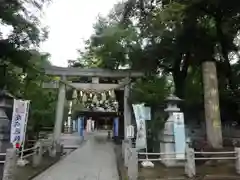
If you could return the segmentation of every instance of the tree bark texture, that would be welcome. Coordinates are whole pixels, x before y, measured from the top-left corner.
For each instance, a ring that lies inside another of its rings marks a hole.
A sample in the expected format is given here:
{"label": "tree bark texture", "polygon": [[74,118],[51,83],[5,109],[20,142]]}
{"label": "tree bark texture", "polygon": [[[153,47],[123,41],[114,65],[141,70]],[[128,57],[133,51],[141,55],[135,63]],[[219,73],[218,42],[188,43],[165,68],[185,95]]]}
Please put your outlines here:
{"label": "tree bark texture", "polygon": [[215,62],[214,62],[208,61],[210,62],[204,62],[202,65],[203,76],[204,96],[205,117],[206,125],[207,138],[209,145],[213,147],[214,148],[221,148],[222,146],[222,136],[221,121],[220,114],[219,101],[218,82]]}

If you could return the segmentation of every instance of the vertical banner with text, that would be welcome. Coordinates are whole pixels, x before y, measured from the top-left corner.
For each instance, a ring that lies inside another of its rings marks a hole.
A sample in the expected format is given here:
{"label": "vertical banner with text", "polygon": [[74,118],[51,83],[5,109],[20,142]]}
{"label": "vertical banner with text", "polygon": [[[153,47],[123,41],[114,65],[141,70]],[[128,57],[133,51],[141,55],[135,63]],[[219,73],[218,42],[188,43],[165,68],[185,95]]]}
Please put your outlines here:
{"label": "vertical banner with text", "polygon": [[136,148],[138,149],[142,149],[146,148],[147,144],[146,139],[146,126],[144,116],[144,112],[143,107],[144,109],[144,104],[133,104],[133,109],[136,121],[137,128],[136,141]]}
{"label": "vertical banner with text", "polygon": [[115,137],[118,136],[119,126],[119,117],[115,117],[114,120],[114,135]]}
{"label": "vertical banner with text", "polygon": [[80,136],[84,136],[84,131],[83,133],[84,129],[84,117],[79,117],[78,120],[78,131]]}
{"label": "vertical banner with text", "polygon": [[92,120],[90,119],[88,119],[86,123],[86,132],[92,132]]}
{"label": "vertical banner with text", "polygon": [[26,100],[18,100],[14,99],[13,112],[12,116],[11,131],[11,143],[15,145],[16,143],[21,144],[24,142],[25,138],[26,128],[27,124],[28,114],[29,109],[30,101]]}

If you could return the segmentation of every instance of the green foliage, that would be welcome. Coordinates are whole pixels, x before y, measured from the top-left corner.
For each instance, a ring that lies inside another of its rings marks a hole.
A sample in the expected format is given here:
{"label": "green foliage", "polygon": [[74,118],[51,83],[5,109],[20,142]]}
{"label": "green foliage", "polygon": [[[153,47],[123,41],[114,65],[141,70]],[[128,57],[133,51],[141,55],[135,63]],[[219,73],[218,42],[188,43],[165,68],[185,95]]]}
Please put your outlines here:
{"label": "green foliage", "polygon": [[82,53],[82,57],[88,64],[88,66],[98,67],[112,69],[116,69],[132,62],[130,60],[133,49],[139,49],[140,45],[138,35],[135,29],[130,27],[126,29],[120,24],[114,23],[110,23],[112,24],[107,23],[105,19],[100,18],[98,22],[95,26],[95,32],[96,34],[91,37],[86,47],[86,52]]}
{"label": "green foliage", "polygon": [[55,111],[57,99],[57,91],[55,90],[42,88],[42,83],[47,80],[44,74],[40,73],[41,72],[37,69],[41,69],[44,65],[49,64],[48,57],[49,56],[39,54],[35,52],[32,56],[31,60],[34,65],[35,69],[27,69],[25,73],[25,78],[21,81],[23,81],[22,86],[22,91],[18,94],[21,98],[32,101],[31,102],[30,108],[29,125],[32,125],[35,130],[38,131],[40,127],[46,126],[50,127],[53,126],[55,117]]}
{"label": "green foliage", "polygon": [[159,131],[160,133],[162,129],[163,130],[165,123],[168,117],[167,113],[164,112],[162,107],[161,106],[159,107],[151,107],[153,108],[152,112],[152,120],[148,121],[146,121],[147,125],[148,132],[149,132],[147,136],[147,140],[149,151],[151,151],[150,148],[152,148],[153,153],[156,148],[156,152],[159,152]]}
{"label": "green foliage", "polygon": [[157,106],[163,103],[163,102],[169,93],[170,89],[170,88],[167,84],[165,77],[147,77],[149,78],[139,79],[138,79],[134,85],[133,85],[131,93],[131,101],[133,104],[136,103],[144,103],[151,106]]}
{"label": "green foliage", "polygon": [[0,4],[0,78],[1,76],[0,85],[0,89],[5,88],[16,97],[32,101],[31,102],[29,120],[30,125],[33,125],[35,130],[44,125],[53,126],[54,112],[56,100],[56,92],[52,90],[42,89],[42,83],[45,79],[45,75],[41,72],[41,68],[45,65],[50,65],[48,58],[49,54],[41,54],[36,50],[40,42],[41,42],[47,38],[47,33],[46,28],[41,26],[40,21],[41,11],[43,6],[50,1],[48,0],[7,0],[3,0]]}
{"label": "green foliage", "polygon": [[193,68],[189,68],[189,74],[186,79],[186,88],[185,92],[187,95],[185,99],[185,104],[189,107],[193,106],[197,104],[202,104],[203,102],[203,92],[202,83],[201,68],[198,68],[197,70],[196,66],[193,70]]}
{"label": "green foliage", "polygon": [[[201,66],[203,61],[215,61],[217,67],[221,110],[223,115],[230,111],[228,109],[237,109],[236,112],[239,112],[240,93],[239,92],[240,83],[239,78],[240,65],[239,47],[240,1],[236,0],[232,0],[228,1],[220,0],[211,1],[207,0],[188,0],[184,1],[174,0],[147,1],[141,0],[129,0],[122,4],[117,4],[106,18],[100,17],[94,27],[95,31],[86,44],[86,50],[80,53],[79,61],[84,63],[88,66],[116,69],[123,67],[142,71],[151,76],[137,81],[133,88],[131,95],[131,102],[145,102],[152,105],[160,104],[167,94],[168,88],[168,84],[163,81],[167,75],[172,76],[175,88],[175,94],[184,100],[183,105],[184,110],[189,110],[186,115],[189,113],[195,116],[197,111],[202,113],[203,107],[203,101],[202,74]],[[162,78],[155,80],[151,77],[157,77],[161,71]],[[228,113],[229,118],[233,112]],[[226,103],[229,108],[226,108]]]}
{"label": "green foliage", "polygon": [[45,40],[47,36],[46,28],[40,25],[40,18],[41,10],[44,4],[50,0],[22,0],[24,1],[16,0],[2,0],[0,6],[0,24],[1,28],[0,33],[0,57],[1,63],[11,62],[12,64],[22,68],[28,68],[32,66],[29,61],[31,57],[31,53],[29,50],[29,48],[37,47],[41,41]]}

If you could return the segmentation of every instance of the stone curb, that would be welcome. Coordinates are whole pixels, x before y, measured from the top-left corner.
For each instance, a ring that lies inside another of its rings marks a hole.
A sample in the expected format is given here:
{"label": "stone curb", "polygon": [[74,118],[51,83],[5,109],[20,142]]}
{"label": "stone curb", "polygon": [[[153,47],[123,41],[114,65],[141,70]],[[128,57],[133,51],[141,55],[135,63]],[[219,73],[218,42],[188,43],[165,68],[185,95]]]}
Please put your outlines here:
{"label": "stone curb", "polygon": [[223,176],[215,175],[204,175],[206,176],[191,178],[183,177],[167,178],[168,177],[164,178],[151,178],[153,179],[145,178],[139,178],[142,180],[240,180],[240,177],[238,176],[229,176],[225,175],[227,176],[221,175]]}
{"label": "stone curb", "polygon": [[[161,178],[151,179],[147,179],[143,178],[143,180],[186,180],[186,178],[184,177],[179,177],[169,178],[165,177],[167,178]],[[141,179],[141,178],[140,177],[140,179]]]}
{"label": "stone curb", "polygon": [[121,154],[119,154],[117,149],[118,147],[119,146],[115,145],[114,150],[116,159],[117,169],[119,177],[119,180],[127,180],[125,176],[124,178],[124,174],[122,169],[121,166],[123,166],[123,163],[121,163],[122,159],[121,158]]}
{"label": "stone curb", "polygon": [[206,175],[204,178],[204,180],[235,180],[239,179],[240,180],[240,176],[235,176],[221,175],[223,176],[217,175]]}

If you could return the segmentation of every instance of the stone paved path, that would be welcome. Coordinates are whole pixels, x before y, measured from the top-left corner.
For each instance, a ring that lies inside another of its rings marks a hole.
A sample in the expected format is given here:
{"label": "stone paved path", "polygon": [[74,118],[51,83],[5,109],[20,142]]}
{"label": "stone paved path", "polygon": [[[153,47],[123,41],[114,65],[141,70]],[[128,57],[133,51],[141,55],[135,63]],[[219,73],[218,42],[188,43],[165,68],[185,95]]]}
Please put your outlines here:
{"label": "stone paved path", "polygon": [[98,132],[89,136],[87,141],[79,148],[50,168],[35,178],[33,180],[119,180],[117,169],[116,160],[112,144],[106,140],[107,133],[102,132]]}
{"label": "stone paved path", "polygon": [[61,142],[64,146],[64,148],[78,148],[81,144],[83,139],[76,133],[72,133],[74,134],[62,134],[61,138]]}

